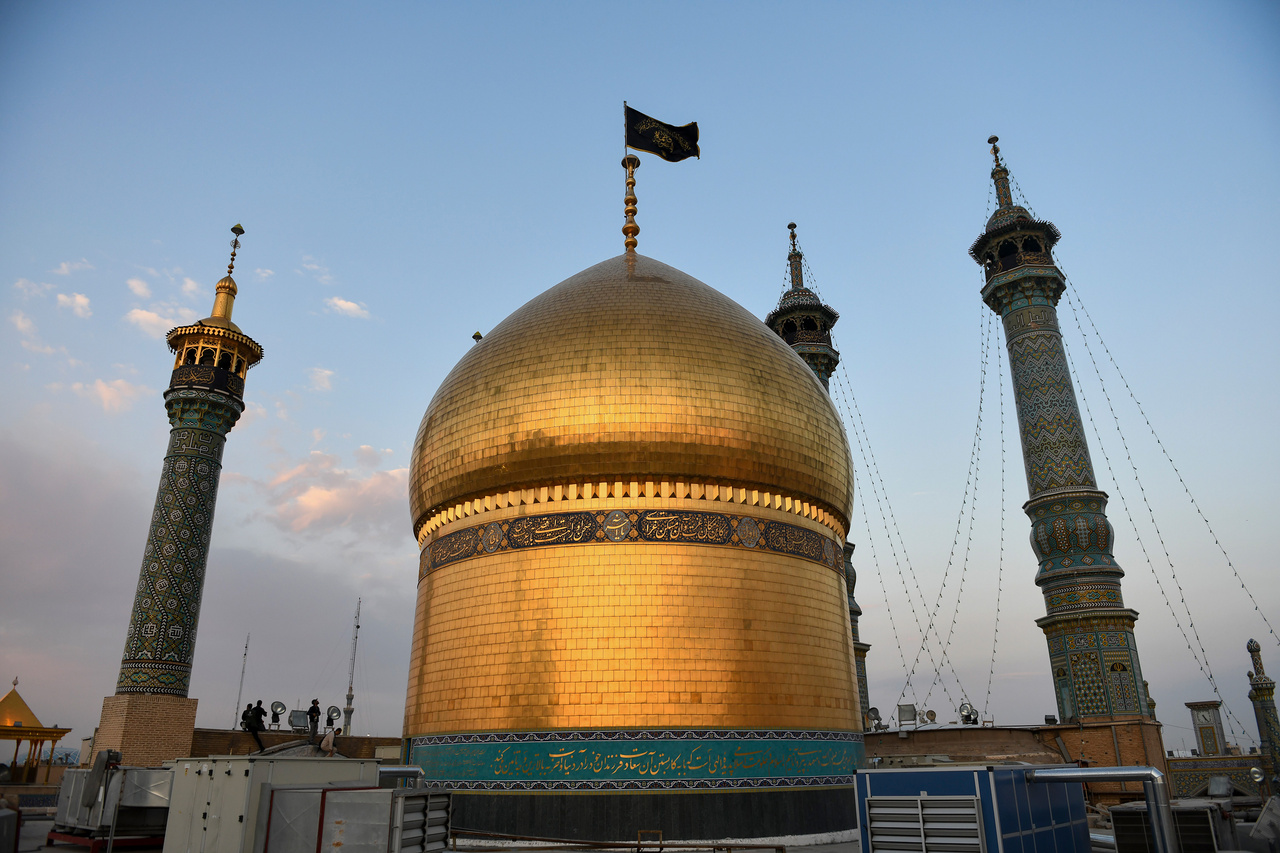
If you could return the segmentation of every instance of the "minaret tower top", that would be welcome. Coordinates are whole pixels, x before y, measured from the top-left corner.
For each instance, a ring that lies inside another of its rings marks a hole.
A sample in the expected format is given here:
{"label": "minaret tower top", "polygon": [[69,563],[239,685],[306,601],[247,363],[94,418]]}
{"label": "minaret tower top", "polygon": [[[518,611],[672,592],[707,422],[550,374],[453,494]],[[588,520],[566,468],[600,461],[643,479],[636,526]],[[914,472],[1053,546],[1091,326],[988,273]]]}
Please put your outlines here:
{"label": "minaret tower top", "polygon": [[221,390],[228,390],[238,398],[243,394],[243,384],[247,370],[262,360],[263,350],[258,343],[243,333],[231,319],[238,287],[231,275],[243,228],[238,224],[231,229],[234,235],[228,273],[217,283],[213,308],[210,316],[191,325],[177,327],[169,331],[166,337],[170,348],[176,355],[174,371],[186,366],[201,366],[219,368],[226,373],[217,373],[214,380]]}
{"label": "minaret tower top", "polygon": [[790,288],[784,292],[777,306],[765,319],[765,323],[772,329],[806,361],[825,387],[839,362],[839,354],[832,345],[831,330],[840,315],[829,306],[822,303],[815,293],[803,284],[803,254],[797,244],[796,223],[788,223],[790,234],[790,249],[788,256]]}

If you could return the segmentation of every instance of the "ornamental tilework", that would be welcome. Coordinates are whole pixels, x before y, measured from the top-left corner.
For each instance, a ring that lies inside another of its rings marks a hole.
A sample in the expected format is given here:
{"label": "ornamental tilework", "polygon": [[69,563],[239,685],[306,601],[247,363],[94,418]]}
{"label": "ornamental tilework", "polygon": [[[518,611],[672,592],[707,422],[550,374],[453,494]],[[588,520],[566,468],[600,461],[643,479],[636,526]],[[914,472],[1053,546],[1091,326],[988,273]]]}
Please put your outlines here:
{"label": "ornamental tilework", "polygon": [[421,736],[410,739],[410,761],[422,767],[428,781],[463,790],[513,791],[536,790],[657,790],[714,789],[851,784],[855,768],[864,762],[863,734],[843,731],[733,730],[668,730],[533,731]]}
{"label": "ornamental tilework", "polygon": [[748,548],[782,553],[806,559],[837,571],[844,571],[837,561],[838,546],[833,540],[808,529],[778,521],[763,521],[748,517],[709,512],[677,510],[626,510],[616,509],[523,516],[507,521],[497,521],[448,533],[432,541],[423,549],[420,561],[420,577],[449,564],[502,551],[561,545],[604,545],[633,542],[695,544]]}
{"label": "ornamental tilework", "polygon": [[1029,493],[1032,497],[1051,489],[1095,486],[1095,480],[1060,336],[1049,332],[1021,335],[1009,344],[1010,358]]}
{"label": "ornamental tilework", "polygon": [[166,404],[173,424],[148,536],[115,693],[154,693],[187,696],[208,552],[226,434],[240,414],[241,404],[221,394],[172,390],[166,394]]}
{"label": "ornamental tilework", "polygon": [[[1029,497],[1026,509],[1031,521],[1030,544],[1039,564],[1035,580],[1044,594],[1047,618],[1039,623],[1045,631],[1060,713],[1067,718],[1136,713],[1148,714],[1132,631],[1134,613],[1125,610],[1120,585],[1123,572],[1112,556],[1114,532],[1106,517],[1106,494],[1098,491],[1055,309],[1066,283],[1046,252],[1060,236],[1052,224],[1026,219],[1016,232],[989,230],[974,243],[970,255],[986,268],[987,283],[982,292],[983,301],[1002,318],[1010,362]],[[1039,244],[1027,254],[1009,255],[1002,241],[1013,240],[1021,253],[1029,236]],[[1010,199],[1001,198],[1006,220],[1017,212]],[[998,189],[1007,173],[999,163],[993,174]]]}

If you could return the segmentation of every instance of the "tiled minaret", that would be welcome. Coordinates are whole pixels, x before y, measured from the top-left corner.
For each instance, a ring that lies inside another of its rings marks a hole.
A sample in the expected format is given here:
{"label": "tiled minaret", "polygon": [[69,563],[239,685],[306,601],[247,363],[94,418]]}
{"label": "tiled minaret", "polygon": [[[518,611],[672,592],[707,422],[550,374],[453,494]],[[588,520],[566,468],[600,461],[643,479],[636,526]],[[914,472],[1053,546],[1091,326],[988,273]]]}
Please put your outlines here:
{"label": "tiled minaret", "polygon": [[1124,573],[1112,556],[1113,530],[1105,515],[1107,496],[1097,486],[1059,328],[1056,307],[1066,283],[1050,252],[1061,235],[1053,223],[1037,220],[1024,208],[1013,203],[1008,172],[992,136],[993,171],[998,207],[969,252],[985,271],[984,302],[1003,319],[1030,500],[1023,506],[1032,523],[1031,543],[1040,566],[1035,580],[1044,595],[1047,615],[1036,621],[1046,635],[1059,714],[1063,720],[1104,722],[1118,717],[1150,717],[1133,630],[1138,613],[1123,606],[1120,582]]}
{"label": "tiled minaret", "polygon": [[855,599],[856,573],[852,563],[854,544],[846,542],[843,548],[844,560],[844,569],[851,629],[851,635],[854,652],[856,676],[862,715],[862,726],[864,731],[870,729],[871,721],[867,714],[870,708],[866,666],[866,656],[872,645],[860,641],[859,622],[862,611]]}
{"label": "tiled minaret", "polygon": [[218,282],[211,316],[192,325],[173,328],[166,339],[176,358],[165,400],[171,431],[141,567],[115,694],[105,699],[94,750],[119,749],[125,763],[150,765],[189,753],[197,704],[188,694],[224,441],[243,410],[244,383],[247,370],[262,359],[262,347],[230,321],[238,286],[231,276],[242,227],[236,225],[228,274]]}
{"label": "tiled minaret", "polygon": [[807,362],[826,388],[839,361],[839,354],[832,345],[831,329],[840,317],[837,312],[822,302],[803,282],[803,253],[797,248],[796,223],[789,223],[791,249],[788,255],[788,263],[791,287],[781,296],[778,306],[765,318],[765,323],[773,330]]}
{"label": "tiled minaret", "polygon": [[1254,639],[1249,639],[1247,646],[1253,668],[1248,674],[1250,684],[1249,699],[1253,705],[1261,743],[1260,749],[1263,759],[1267,785],[1280,770],[1280,719],[1274,697],[1277,683],[1266,675],[1261,657],[1261,645]]}

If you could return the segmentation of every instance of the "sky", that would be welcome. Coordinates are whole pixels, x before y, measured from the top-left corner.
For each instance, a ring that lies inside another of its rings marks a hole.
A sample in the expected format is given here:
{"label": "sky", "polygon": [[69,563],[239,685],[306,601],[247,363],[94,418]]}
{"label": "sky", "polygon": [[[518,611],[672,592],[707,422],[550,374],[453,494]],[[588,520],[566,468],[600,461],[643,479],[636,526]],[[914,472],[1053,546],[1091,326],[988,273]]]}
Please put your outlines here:
{"label": "sky", "polygon": [[[201,726],[233,726],[242,664],[244,699],[343,705],[356,599],[363,601],[354,701],[357,732],[401,733],[417,564],[406,495],[411,441],[436,387],[473,341],[542,290],[622,250],[622,101],[671,124],[700,123],[702,158],[671,165],[644,153],[637,176],[639,251],[692,274],[764,317],[786,286],[787,223],[795,220],[813,285],[841,315],[834,334],[842,359],[832,391],[850,434],[859,488],[852,530],[872,705],[914,701],[949,720],[966,697],[998,723],[1034,723],[1055,712],[1034,572],[1007,363],[968,248],[991,212],[989,135],[995,133],[1025,202],[1064,234],[1054,254],[1072,283],[1059,312],[1082,398],[1099,485],[1109,492],[1126,603],[1137,610],[1140,658],[1171,750],[1191,745],[1186,702],[1216,698],[1208,673],[1234,715],[1232,741],[1256,743],[1245,678],[1249,637],[1280,672],[1280,591],[1269,541],[1277,513],[1280,338],[1266,318],[1280,314],[1273,250],[1280,219],[1280,6],[1250,1],[1227,4],[518,3],[2,4],[0,17],[0,679],[13,679],[42,721],[90,735],[116,677],[168,428],[161,398],[172,366],[163,333],[209,314],[235,222],[244,224],[234,320],[266,350],[247,382],[245,414],[228,437],[191,687]],[[931,613],[941,639],[918,655]],[[944,645],[946,687],[929,685]],[[971,462],[981,389],[982,444]]]}

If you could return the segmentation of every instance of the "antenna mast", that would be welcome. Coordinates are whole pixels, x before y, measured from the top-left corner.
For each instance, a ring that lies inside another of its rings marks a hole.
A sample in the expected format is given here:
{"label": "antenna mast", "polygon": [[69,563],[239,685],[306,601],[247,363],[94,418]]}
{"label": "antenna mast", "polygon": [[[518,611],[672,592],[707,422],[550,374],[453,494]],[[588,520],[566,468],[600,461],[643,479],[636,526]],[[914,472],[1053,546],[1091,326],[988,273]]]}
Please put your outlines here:
{"label": "antenna mast", "polygon": [[240,711],[239,705],[241,701],[243,690],[243,685],[247,663],[247,654],[249,645],[250,635],[251,634],[247,633],[242,662],[242,669],[237,696],[233,726],[233,731],[238,727],[240,719],[239,715]]}
{"label": "antenna mast", "polygon": [[352,733],[351,724],[353,709],[353,688],[358,636],[360,612],[362,599],[358,598],[357,607],[355,612],[350,662],[348,690],[346,696],[346,705],[344,711],[344,731],[349,737]]}

